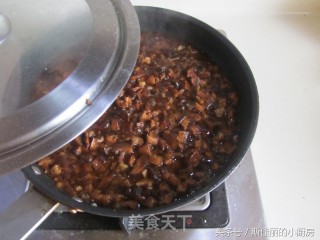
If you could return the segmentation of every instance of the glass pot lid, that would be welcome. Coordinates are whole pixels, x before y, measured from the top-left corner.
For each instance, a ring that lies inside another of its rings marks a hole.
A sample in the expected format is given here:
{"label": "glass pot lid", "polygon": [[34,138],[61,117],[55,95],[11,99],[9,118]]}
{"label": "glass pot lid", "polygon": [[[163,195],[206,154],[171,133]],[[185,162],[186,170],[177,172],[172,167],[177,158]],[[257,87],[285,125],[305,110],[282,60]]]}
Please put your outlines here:
{"label": "glass pot lid", "polygon": [[140,30],[137,16],[132,6],[128,0],[71,0],[67,1],[53,0],[23,0],[0,1],[0,174],[26,166],[51,153],[73,139],[96,121],[108,108],[113,102],[129,78],[137,59],[140,41]]}

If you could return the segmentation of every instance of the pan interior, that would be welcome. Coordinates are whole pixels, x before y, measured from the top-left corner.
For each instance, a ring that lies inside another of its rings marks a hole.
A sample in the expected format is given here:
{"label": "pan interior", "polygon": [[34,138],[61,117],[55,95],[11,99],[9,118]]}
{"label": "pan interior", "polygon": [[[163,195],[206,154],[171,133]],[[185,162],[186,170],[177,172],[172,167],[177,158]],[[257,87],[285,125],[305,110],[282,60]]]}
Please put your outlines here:
{"label": "pan interior", "polygon": [[253,138],[257,124],[258,116],[258,95],[257,90],[253,76],[247,63],[238,50],[234,47],[232,43],[218,31],[198,20],[186,15],[176,12],[170,10],[150,7],[136,7],[136,11],[139,18],[141,31],[159,32],[183,40],[197,48],[202,50],[216,61],[222,68],[232,82],[239,96],[240,102],[238,116],[240,123],[240,140],[236,151],[229,161],[226,167],[216,175],[212,179],[207,185],[189,195],[177,200],[170,204],[158,207],[148,209],[132,210],[117,210],[109,208],[97,207],[81,203],[69,197],[55,187],[53,181],[48,178],[45,174],[36,175],[31,166],[24,169],[25,174],[34,184],[39,189],[49,197],[64,204],[90,213],[114,217],[123,217],[135,214],[145,215],[162,213],[184,205],[201,197],[221,184],[233,171],[238,165],[246,153]]}

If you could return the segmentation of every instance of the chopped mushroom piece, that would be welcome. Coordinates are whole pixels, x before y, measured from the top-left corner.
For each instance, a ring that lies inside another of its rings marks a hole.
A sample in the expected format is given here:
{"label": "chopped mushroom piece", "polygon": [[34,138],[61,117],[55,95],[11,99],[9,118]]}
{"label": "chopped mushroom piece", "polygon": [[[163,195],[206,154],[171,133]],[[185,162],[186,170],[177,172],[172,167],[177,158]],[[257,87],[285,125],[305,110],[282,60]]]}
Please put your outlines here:
{"label": "chopped mushroom piece", "polygon": [[148,157],[144,155],[142,156],[135,161],[135,164],[131,172],[131,174],[136,175],[140,173],[142,173],[142,172],[145,168],[148,162]]}
{"label": "chopped mushroom piece", "polygon": [[189,162],[193,167],[194,165],[194,167],[199,165],[200,162],[203,157],[198,151],[195,151],[190,157]]}
{"label": "chopped mushroom piece", "polygon": [[152,153],[152,145],[150,144],[147,144],[143,145],[143,146],[139,148],[139,153],[147,155],[151,155]]}
{"label": "chopped mushroom piece", "polygon": [[148,196],[147,199],[142,202],[143,205],[149,208],[151,208],[157,205],[158,204],[157,200],[153,197],[152,196]]}
{"label": "chopped mushroom piece", "polygon": [[146,187],[150,189],[152,189],[153,182],[152,180],[147,178],[144,178],[142,179],[137,182],[136,181],[136,186],[141,187]]}
{"label": "chopped mushroom piece", "polygon": [[190,123],[190,119],[187,119],[189,118],[185,116],[185,117],[182,118],[180,122],[180,123],[182,126],[184,130],[188,130],[187,129]]}
{"label": "chopped mushroom piece", "polygon": [[177,140],[181,143],[186,143],[189,135],[189,132],[185,131],[179,131],[177,138]]}
{"label": "chopped mushroom piece", "polygon": [[163,157],[158,155],[151,155],[149,158],[149,162],[157,166],[162,166],[163,164]]}
{"label": "chopped mushroom piece", "polygon": [[133,153],[133,149],[131,144],[129,143],[121,142],[123,143],[117,143],[112,146],[112,149],[115,154],[119,154],[123,152],[128,154]]}
{"label": "chopped mushroom piece", "polygon": [[106,143],[110,145],[111,145],[117,142],[118,138],[118,136],[116,135],[107,135],[106,138]]}
{"label": "chopped mushroom piece", "polygon": [[120,119],[112,119],[111,122],[111,129],[114,131],[119,131],[120,129]]}
{"label": "chopped mushroom piece", "polygon": [[223,107],[221,107],[214,110],[214,111],[217,117],[220,118],[225,114],[225,108]]}
{"label": "chopped mushroom piece", "polygon": [[157,145],[159,140],[159,139],[158,135],[156,131],[152,131],[148,134],[147,135],[147,143],[154,145]]}
{"label": "chopped mushroom piece", "polygon": [[139,146],[143,145],[144,141],[141,137],[133,136],[131,136],[132,144],[134,146]]}

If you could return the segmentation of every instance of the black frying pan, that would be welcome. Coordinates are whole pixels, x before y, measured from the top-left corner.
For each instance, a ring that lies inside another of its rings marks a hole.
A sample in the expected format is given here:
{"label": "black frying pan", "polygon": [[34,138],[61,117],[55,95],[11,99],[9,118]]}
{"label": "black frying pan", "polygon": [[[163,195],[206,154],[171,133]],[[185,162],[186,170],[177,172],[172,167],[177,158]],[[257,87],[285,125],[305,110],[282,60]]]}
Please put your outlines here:
{"label": "black frying pan", "polygon": [[230,175],[240,162],[249,148],[256,129],[258,117],[258,97],[257,88],[252,74],[245,60],[239,52],[226,37],[216,30],[204,23],[194,18],[174,11],[151,7],[136,7],[141,29],[143,31],[155,31],[164,33],[183,40],[204,51],[218,63],[229,78],[233,83],[235,88],[238,93],[240,102],[239,106],[240,130],[238,147],[233,157],[229,160],[227,164],[207,185],[193,193],[165,206],[160,206],[148,209],[134,210],[117,210],[109,208],[99,207],[95,207],[91,205],[82,203],[70,197],[60,190],[55,187],[55,183],[43,173],[37,174],[32,166],[24,168],[23,171],[27,177],[34,185],[39,190],[48,197],[54,200],[70,207],[94,214],[115,217],[125,217],[134,214],[146,215],[151,214],[157,214],[171,210],[197,199],[216,188],[220,184]]}

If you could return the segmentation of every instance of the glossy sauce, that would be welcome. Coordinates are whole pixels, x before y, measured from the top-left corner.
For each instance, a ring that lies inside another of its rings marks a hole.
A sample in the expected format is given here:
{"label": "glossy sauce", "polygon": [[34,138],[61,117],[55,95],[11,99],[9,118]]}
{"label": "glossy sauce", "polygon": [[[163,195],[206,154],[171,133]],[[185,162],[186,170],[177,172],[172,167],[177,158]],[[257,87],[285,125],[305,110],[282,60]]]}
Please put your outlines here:
{"label": "glossy sauce", "polygon": [[169,203],[202,187],[221,170],[237,147],[238,137],[236,110],[238,99],[231,83],[218,66],[203,53],[184,42],[155,33],[142,33],[141,48],[135,69],[127,84],[111,107],[96,123],[74,140],[55,153],[39,161],[39,165],[56,183],[58,188],[64,189],[69,195],[79,197],[88,203],[96,203],[105,207],[131,209],[148,208]]}

